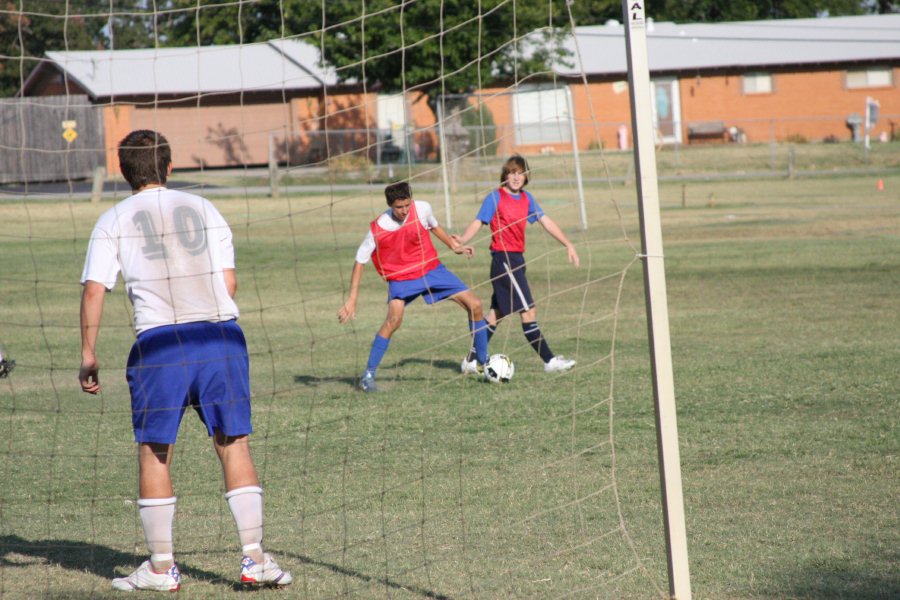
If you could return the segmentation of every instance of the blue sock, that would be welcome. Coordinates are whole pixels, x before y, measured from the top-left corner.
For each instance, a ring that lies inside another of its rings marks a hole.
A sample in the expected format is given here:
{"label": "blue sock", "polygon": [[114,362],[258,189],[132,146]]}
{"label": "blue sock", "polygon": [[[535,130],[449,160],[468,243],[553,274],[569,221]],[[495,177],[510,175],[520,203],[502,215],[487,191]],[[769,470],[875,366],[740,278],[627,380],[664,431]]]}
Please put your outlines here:
{"label": "blue sock", "polygon": [[[492,325],[483,320],[481,322],[485,323],[484,328],[486,335],[486,345],[489,345],[490,341],[496,330],[496,325]],[[478,353],[473,341],[473,345],[470,349],[466,359],[468,361],[476,360]],[[470,330],[475,327],[470,321]]]}
{"label": "blue sock", "polygon": [[486,363],[488,359],[488,329],[486,320],[482,319],[478,321],[469,321],[470,330],[474,336],[474,346],[477,361],[482,364]]}
{"label": "blue sock", "polygon": [[368,360],[366,367],[366,371],[374,374],[388,348],[391,339],[376,334],[372,344]]}

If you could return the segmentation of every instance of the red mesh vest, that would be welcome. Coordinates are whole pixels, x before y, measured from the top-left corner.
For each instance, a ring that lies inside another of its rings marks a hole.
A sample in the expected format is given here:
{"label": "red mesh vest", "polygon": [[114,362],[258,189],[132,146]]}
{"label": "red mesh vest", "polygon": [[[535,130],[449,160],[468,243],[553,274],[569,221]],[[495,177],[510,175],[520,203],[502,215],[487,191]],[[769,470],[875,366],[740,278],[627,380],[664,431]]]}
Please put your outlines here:
{"label": "red mesh vest", "polygon": [[397,231],[389,231],[379,226],[376,219],[370,225],[375,241],[376,248],[372,256],[372,260],[377,272],[390,281],[402,281],[420,278],[438,266],[439,260],[428,230],[423,227],[418,217],[415,202],[413,201],[406,219]]}
{"label": "red mesh vest", "polygon": [[525,253],[525,231],[530,203],[527,193],[522,189],[518,200],[513,198],[502,186],[499,190],[499,199],[496,211],[490,223],[492,234],[491,250],[497,252],[510,252]]}

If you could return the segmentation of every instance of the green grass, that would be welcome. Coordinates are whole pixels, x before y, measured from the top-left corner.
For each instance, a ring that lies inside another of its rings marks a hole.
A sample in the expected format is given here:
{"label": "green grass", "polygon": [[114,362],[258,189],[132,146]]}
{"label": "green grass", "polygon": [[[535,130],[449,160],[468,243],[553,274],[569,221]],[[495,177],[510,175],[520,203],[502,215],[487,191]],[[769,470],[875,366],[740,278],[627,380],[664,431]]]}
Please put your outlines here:
{"label": "green grass", "polygon": [[[379,373],[385,393],[368,397],[352,390],[384,311],[384,287],[369,268],[356,322],[342,328],[334,317],[347,285],[355,247],[384,200],[373,194],[215,200],[234,230],[238,256],[239,303],[252,357],[255,432],[252,444],[266,492],[266,545],[297,580],[280,598],[656,598],[668,589],[640,263],[633,260],[640,245],[633,187],[588,186],[590,229],[581,233],[572,189],[538,190],[538,198],[578,244],[583,268],[571,270],[560,247],[534,227],[529,233],[529,269],[543,329],[555,351],[579,358],[575,373],[547,378],[514,322],[501,326],[491,348],[512,355],[518,371],[509,386],[492,386],[464,378],[456,370],[466,346],[464,316],[456,306],[412,304]],[[660,189],[692,586],[695,599],[874,599],[900,596],[898,485],[898,320],[900,176],[884,172],[885,191],[876,193],[874,176],[669,184]],[[112,598],[108,580],[143,561],[145,548],[134,504],[136,473],[123,366],[132,339],[127,301],[120,286],[108,297],[100,346],[102,396],[89,398],[77,388],[79,277],[90,227],[109,203],[0,203],[0,248],[3,258],[0,341],[19,365],[0,385],[0,429],[3,433],[0,502],[0,595],[11,598]],[[176,542],[186,598],[232,598],[239,551],[212,447],[193,414],[187,414],[176,449]],[[488,298],[486,242],[482,236],[474,260],[444,255],[447,265]],[[475,196],[459,193],[453,210],[464,222],[478,208]]]}

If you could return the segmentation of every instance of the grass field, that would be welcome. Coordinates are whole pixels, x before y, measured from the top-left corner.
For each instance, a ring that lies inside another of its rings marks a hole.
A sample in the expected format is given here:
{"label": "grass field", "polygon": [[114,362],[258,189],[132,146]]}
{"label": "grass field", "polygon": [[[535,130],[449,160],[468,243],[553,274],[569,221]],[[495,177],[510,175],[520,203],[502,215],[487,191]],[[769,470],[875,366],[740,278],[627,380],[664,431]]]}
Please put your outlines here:
{"label": "grass field", "polygon": [[[377,194],[215,199],[236,234],[241,321],[252,353],[255,428],[252,447],[266,488],[266,546],[297,579],[292,589],[262,594],[284,598],[660,598],[668,589],[640,263],[634,188],[589,186],[589,230],[581,233],[572,191],[536,187],[537,198],[577,244],[583,265],[577,272],[565,263],[565,253],[536,227],[529,232],[529,271],[543,328],[553,349],[580,361],[572,374],[546,377],[514,322],[502,325],[491,347],[516,361],[516,378],[502,387],[459,376],[458,363],[467,346],[464,316],[456,306],[413,304],[379,372],[385,393],[369,397],[352,390],[384,312],[384,288],[371,269],[365,275],[358,319],[342,328],[334,316],[346,290],[356,245],[384,201]],[[693,598],[883,599],[900,597],[899,427],[900,174],[885,170],[881,193],[873,176],[672,183],[660,188]],[[18,367],[0,383],[0,426],[3,432],[0,499],[0,596],[12,598],[112,598],[108,580],[138,565],[146,554],[134,503],[136,472],[123,367],[132,338],[127,301],[120,286],[109,296],[100,343],[102,396],[89,398],[77,389],[79,280],[89,229],[110,203],[0,202],[0,251],[3,257],[0,340]],[[213,451],[196,418],[186,414],[175,456],[176,546],[187,598],[234,597],[239,550]],[[472,262],[444,253],[445,263],[488,299],[486,243],[482,236]],[[474,216],[478,200],[469,193],[454,206],[455,215]]]}

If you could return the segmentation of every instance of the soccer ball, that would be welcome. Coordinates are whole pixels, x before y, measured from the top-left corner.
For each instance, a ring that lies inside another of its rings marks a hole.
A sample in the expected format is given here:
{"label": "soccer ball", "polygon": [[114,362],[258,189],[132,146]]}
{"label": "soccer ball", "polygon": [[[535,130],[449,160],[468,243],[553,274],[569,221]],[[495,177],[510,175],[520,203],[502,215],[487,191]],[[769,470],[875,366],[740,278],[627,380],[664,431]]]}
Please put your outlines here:
{"label": "soccer ball", "polygon": [[515,368],[513,363],[509,357],[503,354],[493,354],[489,359],[484,370],[487,380],[493,383],[505,383],[510,381],[514,374]]}

